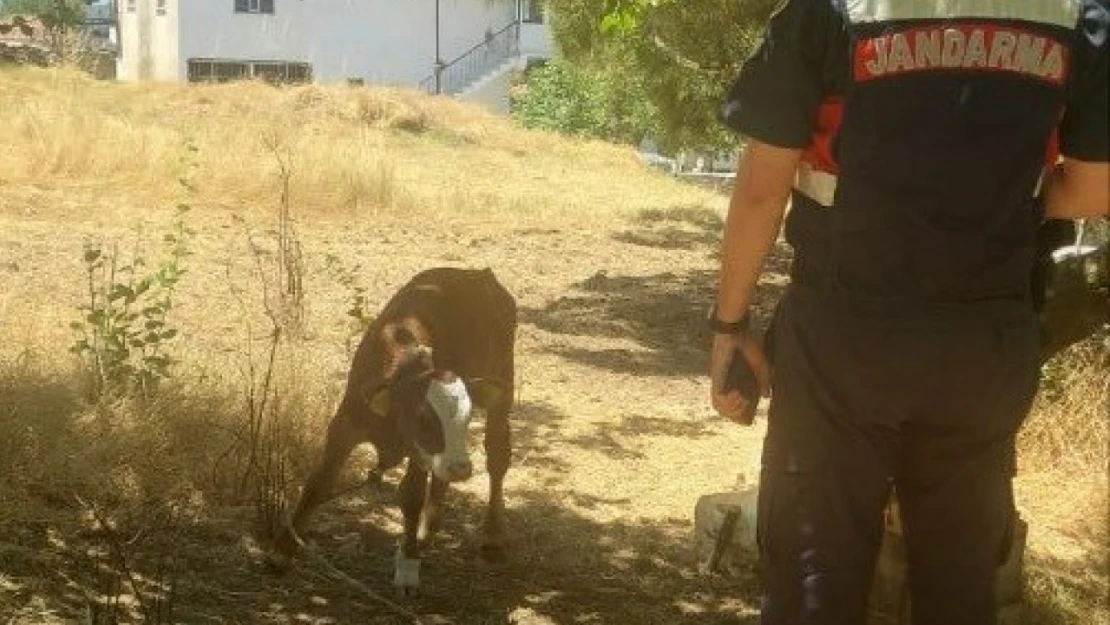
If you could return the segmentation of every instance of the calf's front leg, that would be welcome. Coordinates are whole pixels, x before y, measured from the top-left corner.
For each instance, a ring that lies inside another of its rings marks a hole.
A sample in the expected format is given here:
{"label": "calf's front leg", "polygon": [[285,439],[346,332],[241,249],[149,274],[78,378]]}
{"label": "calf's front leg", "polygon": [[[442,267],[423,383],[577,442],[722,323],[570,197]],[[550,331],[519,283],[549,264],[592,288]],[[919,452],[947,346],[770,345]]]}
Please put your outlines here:
{"label": "calf's front leg", "polygon": [[432,475],[428,481],[426,498],[424,503],[422,516],[417,538],[422,544],[426,544],[439,530],[441,525],[446,492],[449,486],[447,482]]}
{"label": "calf's front leg", "polygon": [[423,508],[428,480],[428,474],[415,458],[409,458],[405,475],[399,487],[399,502],[402,510],[404,530],[396,556],[395,565],[394,585],[406,594],[416,589],[419,585],[420,553],[420,544],[418,540],[418,529]]}
{"label": "calf's front leg", "polygon": [[487,457],[487,468],[489,475],[489,501],[483,525],[480,547],[484,558],[491,561],[497,561],[504,558],[505,541],[503,481],[511,462],[511,435],[507,405],[501,405],[488,412],[484,445]]}
{"label": "calf's front leg", "polygon": [[332,488],[346,461],[355,447],[368,439],[364,428],[358,424],[353,414],[341,408],[329,425],[324,451],[317,466],[308,479],[289,523],[281,529],[275,541],[278,553],[286,558],[291,558],[302,544],[299,534],[303,532],[316,509],[332,497]]}

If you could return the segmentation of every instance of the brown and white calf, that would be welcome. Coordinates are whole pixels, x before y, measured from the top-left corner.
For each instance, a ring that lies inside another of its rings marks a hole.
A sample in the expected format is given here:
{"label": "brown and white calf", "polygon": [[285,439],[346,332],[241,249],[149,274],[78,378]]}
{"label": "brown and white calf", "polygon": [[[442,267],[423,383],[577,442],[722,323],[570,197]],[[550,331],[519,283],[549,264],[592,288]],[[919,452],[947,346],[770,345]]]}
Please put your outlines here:
{"label": "brown and white calf", "polygon": [[516,303],[490,270],[436,268],[418,274],[392,297],[363,337],[355,355],[343,399],[330,424],[321,461],[307,481],[289,524],[278,538],[278,551],[290,556],[301,543],[298,533],[304,530],[314,510],[330,498],[334,482],[355,446],[368,442],[376,448],[380,473],[409,459],[398,492],[404,519],[404,532],[397,555],[394,583],[406,591],[419,585],[419,560],[422,543],[438,530],[447,485],[468,479],[473,471],[469,451],[469,426],[474,413],[484,413],[486,422],[484,443],[489,477],[489,497],[480,544],[486,556],[497,558],[504,547],[503,480],[510,463],[509,413],[514,399],[514,349],[517,319]]}

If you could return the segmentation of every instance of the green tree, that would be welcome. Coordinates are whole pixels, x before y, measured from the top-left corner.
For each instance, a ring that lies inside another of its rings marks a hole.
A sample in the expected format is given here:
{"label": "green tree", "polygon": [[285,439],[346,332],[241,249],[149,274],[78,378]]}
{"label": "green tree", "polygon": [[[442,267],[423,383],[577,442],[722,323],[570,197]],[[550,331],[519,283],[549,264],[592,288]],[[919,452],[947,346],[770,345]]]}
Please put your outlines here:
{"label": "green tree", "polygon": [[45,26],[56,39],[67,30],[80,25],[86,17],[86,0],[5,0],[0,10],[0,14],[9,15],[19,14],[26,15],[32,15],[40,19]]}
{"label": "green tree", "polygon": [[524,85],[514,91],[514,114],[526,127],[539,127],[573,135],[599,138],[617,143],[638,144],[644,137],[658,135],[658,122],[655,109],[648,98],[637,73],[615,70],[624,60],[610,54],[608,59],[593,58],[589,63],[575,63],[563,58],[552,59],[543,66],[530,71]]}
{"label": "green tree", "polygon": [[631,73],[619,80],[642,84],[645,95],[656,112],[659,125],[659,139],[665,148],[674,149],[683,147],[708,148],[734,145],[737,138],[722,127],[717,118],[720,103],[741,65],[758,43],[768,19],[780,0],[546,0],[554,16],[551,26],[561,51],[571,63],[589,65],[593,59],[620,56],[625,62],[596,67],[597,71]]}

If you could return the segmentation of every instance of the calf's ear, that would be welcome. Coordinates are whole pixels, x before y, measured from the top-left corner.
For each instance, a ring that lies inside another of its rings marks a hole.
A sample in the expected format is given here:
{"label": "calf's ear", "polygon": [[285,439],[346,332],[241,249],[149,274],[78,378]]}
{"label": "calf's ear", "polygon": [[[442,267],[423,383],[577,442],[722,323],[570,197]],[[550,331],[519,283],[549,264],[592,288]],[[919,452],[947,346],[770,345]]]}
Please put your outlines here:
{"label": "calf's ear", "polygon": [[502,381],[490,378],[473,378],[466,381],[467,388],[473,404],[483,409],[487,410],[496,405],[504,400],[507,389],[507,385]]}

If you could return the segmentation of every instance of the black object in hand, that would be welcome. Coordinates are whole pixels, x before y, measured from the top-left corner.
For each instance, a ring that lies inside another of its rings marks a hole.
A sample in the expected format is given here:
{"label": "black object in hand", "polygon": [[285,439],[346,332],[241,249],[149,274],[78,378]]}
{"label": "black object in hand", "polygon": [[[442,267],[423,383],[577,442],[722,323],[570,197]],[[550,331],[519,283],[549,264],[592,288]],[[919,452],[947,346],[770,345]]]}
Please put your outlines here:
{"label": "black object in hand", "polygon": [[734,354],[727,373],[724,388],[725,392],[737,390],[748,403],[740,418],[740,423],[749,424],[753,422],[759,399],[759,385],[754,373],[741,352],[737,349]]}

